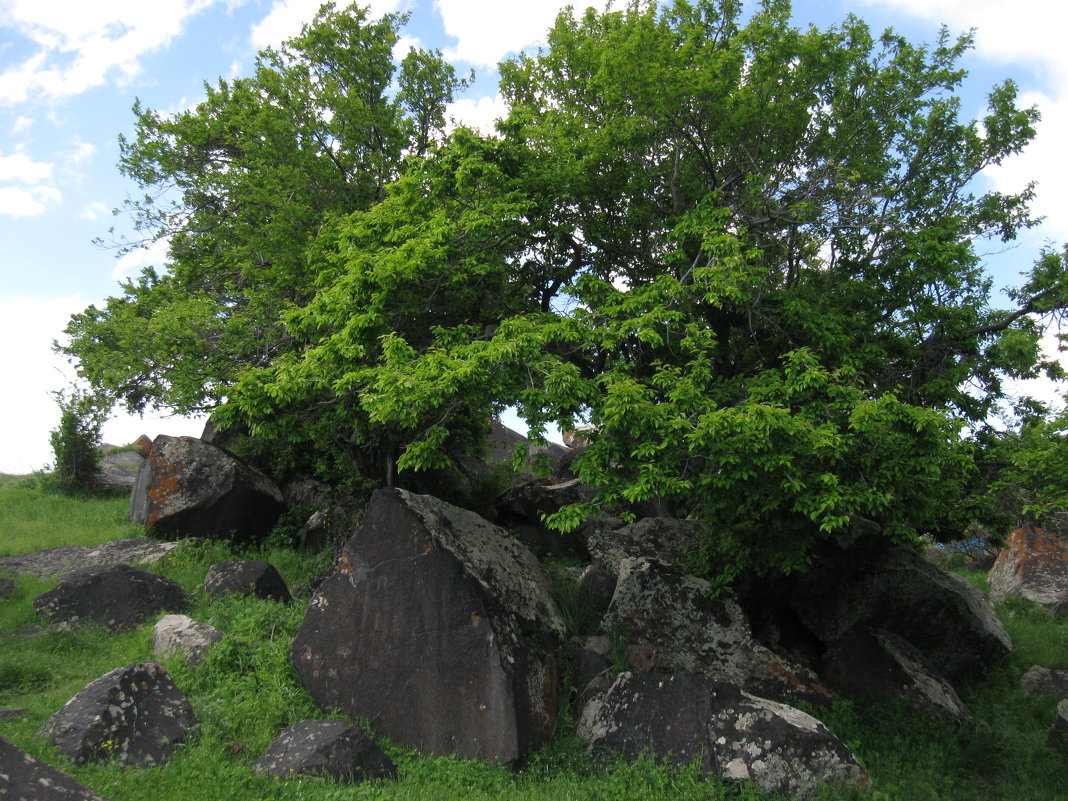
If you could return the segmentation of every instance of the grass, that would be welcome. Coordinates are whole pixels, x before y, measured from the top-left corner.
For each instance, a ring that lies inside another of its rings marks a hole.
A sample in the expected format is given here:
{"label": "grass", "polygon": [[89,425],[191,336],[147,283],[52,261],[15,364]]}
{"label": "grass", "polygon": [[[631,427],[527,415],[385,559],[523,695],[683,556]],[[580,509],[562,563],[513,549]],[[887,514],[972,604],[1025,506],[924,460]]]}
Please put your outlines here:
{"label": "grass", "polygon": [[0,556],[7,556],[66,545],[94,545],[115,539],[143,536],[143,528],[127,523],[129,495],[69,497],[48,490],[39,476],[18,476],[0,475]]}
{"label": "grass", "polygon": [[[567,732],[517,771],[449,757],[429,757],[387,742],[381,743],[400,768],[400,780],[391,783],[348,786],[318,779],[272,780],[254,772],[251,765],[283,727],[307,717],[322,717],[289,665],[287,651],[303,615],[303,599],[289,605],[244,598],[209,599],[199,587],[210,564],[230,558],[265,558],[277,567],[292,589],[323,567],[325,560],[280,547],[237,553],[227,543],[184,544],[155,569],[179,582],[194,598],[193,616],[228,633],[197,667],[173,656],[163,664],[188,696],[201,723],[200,732],[161,767],[127,770],[114,764],[75,766],[61,758],[39,733],[46,720],[87,683],[115,667],[151,658],[151,622],[129,632],[109,633],[91,627],[27,637],[13,633],[35,622],[31,599],[55,582],[19,576],[14,597],[0,602],[0,707],[25,707],[25,715],[0,724],[0,733],[43,761],[56,765],[111,801],[157,798],[172,801],[289,801],[343,799],[435,801],[439,799],[543,801],[683,801],[767,801],[770,797],[747,786],[701,780],[695,769],[674,770],[643,760],[632,764],[591,762],[583,745]],[[965,726],[891,706],[872,706],[840,699],[817,714],[857,755],[874,779],[872,789],[849,792],[825,787],[819,801],[1054,801],[1068,798],[1068,758],[1045,743],[1057,699],[1026,696],[1017,688],[1020,675],[1033,664],[1068,668],[1068,623],[1033,605],[1012,600],[998,609],[1018,648],[1009,660],[961,687],[961,695],[975,713],[976,722]],[[137,532],[125,523],[125,503],[115,499],[67,499],[44,492],[31,480],[0,479],[0,511],[7,554],[16,542],[25,550],[70,543],[95,544]],[[550,566],[558,594],[571,609],[571,623],[586,634],[591,624],[576,612],[562,564]],[[974,573],[965,577],[982,587],[985,577]]]}

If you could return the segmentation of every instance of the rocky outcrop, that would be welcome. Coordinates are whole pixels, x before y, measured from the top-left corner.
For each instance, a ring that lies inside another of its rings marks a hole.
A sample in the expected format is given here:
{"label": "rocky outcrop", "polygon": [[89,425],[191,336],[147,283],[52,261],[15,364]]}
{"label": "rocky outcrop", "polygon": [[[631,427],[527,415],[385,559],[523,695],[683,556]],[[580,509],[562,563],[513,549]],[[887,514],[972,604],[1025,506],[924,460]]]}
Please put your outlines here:
{"label": "rocky outcrop", "polygon": [[903,639],[888,631],[860,629],[842,638],[826,653],[820,675],[834,690],[849,697],[857,697],[880,702],[904,701],[914,709],[935,712],[966,720],[971,718],[971,714],[954,689],[927,661],[919,651]]}
{"label": "rocky outcrop", "polygon": [[344,548],[339,569],[314,593],[289,655],[303,683],[321,708],[372,719],[379,733],[425,751],[513,763],[550,738],[556,723],[558,675],[557,644],[565,625],[549,593],[549,579],[532,555],[507,533],[474,514],[433,498],[396,490],[377,491],[359,529]]}
{"label": "rocky outcrop", "polygon": [[279,779],[288,779],[299,775],[326,776],[340,782],[353,783],[368,780],[389,780],[397,778],[397,769],[391,759],[356,725],[342,721],[304,720],[292,725],[281,732],[255,764],[255,769]]}
{"label": "rocky outcrop", "polygon": [[248,596],[280,602],[289,602],[293,599],[285,582],[274,566],[264,560],[235,560],[213,564],[207,571],[203,584],[204,591],[211,597],[230,595]]}
{"label": "rocky outcrop", "polygon": [[53,589],[34,597],[33,606],[38,613],[52,622],[72,625],[81,622],[91,622],[112,630],[134,627],[163,611],[178,612],[187,610],[192,605],[188,595],[173,580],[124,564],[81,569],[71,574]]}
{"label": "rocky outcrop", "polygon": [[790,706],[751,695],[737,687],[691,673],[666,676],[643,673],[623,673],[616,680],[608,691],[587,704],[579,719],[578,732],[595,750],[608,749],[631,759],[651,755],[680,766],[698,762],[704,775],[749,782],[766,791],[801,800],[813,796],[823,784],[864,787],[871,781],[851,751],[814,718]]}
{"label": "rocky outcrop", "polygon": [[1010,596],[1024,598],[1051,609],[1058,614],[1068,614],[1068,545],[1054,535],[1039,528],[1027,526],[1013,530],[988,575],[988,585],[991,598],[997,603]]}
{"label": "rocky outcrop", "polygon": [[188,616],[171,614],[160,619],[153,629],[153,655],[160,659],[175,653],[183,653],[190,664],[196,664],[202,661],[207,651],[215,644],[222,640],[224,636],[223,632],[205,623],[194,620]]}
{"label": "rocky outcrop", "polygon": [[616,528],[609,519],[606,525],[594,527],[589,534],[587,545],[594,563],[611,575],[617,575],[624,559],[654,559],[664,564],[681,567],[687,556],[700,546],[703,529],[697,522],[667,517],[650,517]]}
{"label": "rocky outcrop", "polygon": [[98,491],[108,492],[128,489],[134,486],[139,472],[144,462],[144,458],[139,451],[131,451],[127,450],[106,453],[102,456],[96,470],[89,480],[92,488]]}
{"label": "rocky outcrop", "polygon": [[179,546],[179,542],[161,542],[145,538],[133,538],[113,541],[95,546],[63,546],[21,555],[0,558],[0,572],[15,574],[25,573],[41,577],[65,577],[76,571],[87,567],[118,564],[149,565],[158,563]]}
{"label": "rocky outcrop", "polygon": [[199,536],[247,542],[258,542],[271,530],[284,508],[281,491],[269,478],[220,448],[192,437],[161,436],[156,438],[131,494],[129,519],[156,533],[180,537]]}
{"label": "rocky outcrop", "polygon": [[938,569],[912,550],[902,547],[870,549],[832,549],[820,554],[810,571],[769,585],[756,584],[747,592],[745,605],[762,640],[797,658],[807,653],[818,659],[819,652],[830,648],[859,627],[892,632],[916,647],[937,672],[952,680],[969,671],[985,668],[1012,653],[1011,639],[996,616],[988,597],[963,579]]}
{"label": "rocky outcrop", "polygon": [[45,730],[50,742],[77,763],[115,760],[127,766],[149,766],[166,760],[177,744],[183,742],[197,727],[197,721],[187,700],[160,665],[154,662],[144,662],[115,669],[89,684],[48,721]]}
{"label": "rocky outcrop", "polygon": [[713,598],[708,582],[647,558],[624,558],[619,567],[619,578],[605,621],[619,625],[626,631],[632,644],[649,649],[649,667],[665,673],[698,672],[715,679],[739,685],[760,696],[795,702],[825,703],[831,699],[829,693],[812,670],[789,662],[755,641],[746,618],[730,592],[725,590]]}
{"label": "rocky outcrop", "polygon": [[52,766],[39,761],[4,738],[0,736],[0,797],[9,798],[13,801],[104,801],[101,797],[63,772]]}

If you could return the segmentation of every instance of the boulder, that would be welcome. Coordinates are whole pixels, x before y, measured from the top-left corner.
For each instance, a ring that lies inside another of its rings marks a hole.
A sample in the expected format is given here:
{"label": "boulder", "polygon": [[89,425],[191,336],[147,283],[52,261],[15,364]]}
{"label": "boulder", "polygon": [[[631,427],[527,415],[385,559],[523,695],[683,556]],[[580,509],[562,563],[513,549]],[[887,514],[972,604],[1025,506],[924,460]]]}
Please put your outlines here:
{"label": "boulder", "polygon": [[1020,688],[1023,692],[1033,695],[1046,695],[1060,697],[1068,697],[1068,670],[1060,669],[1051,669],[1038,665],[1034,665],[1020,679]]}
{"label": "boulder", "polygon": [[137,453],[143,458],[147,458],[152,446],[152,439],[146,435],[142,434],[132,443],[137,446]]}
{"label": "boulder", "polygon": [[144,458],[139,451],[119,451],[104,454],[90,480],[91,486],[97,490],[107,492],[128,489],[134,486],[139,472],[144,462]]}
{"label": "boulder", "polygon": [[901,700],[919,711],[932,711],[965,720],[971,720],[971,713],[945,678],[938,673],[915,647],[891,632],[861,628],[843,637],[827,653],[819,674],[835,691],[847,696],[882,702]]}
{"label": "boulder", "polygon": [[746,609],[760,620],[761,637],[768,628],[768,617],[775,618],[772,627],[796,654],[807,648],[796,644],[807,637],[819,643],[815,650],[830,648],[858,627],[892,632],[915,646],[938,672],[952,681],[968,671],[981,669],[1007,656],[1013,650],[1010,637],[994,613],[989,597],[959,576],[942,571],[908,548],[894,546],[882,548],[829,549],[818,555],[811,570],[771,585],[756,585],[747,592]]}
{"label": "boulder", "polygon": [[191,604],[189,597],[178,584],[170,579],[124,564],[85,568],[72,573],[53,589],[34,597],[33,606],[39,614],[55,623],[73,624],[83,621],[96,623],[110,630],[132,628],[164,611],[179,612],[187,610]]}
{"label": "boulder", "polygon": [[751,782],[764,791],[798,799],[810,798],[825,784],[865,787],[871,780],[850,750],[816,719],[792,707],[749,694],[738,687],[691,672],[669,676],[629,672],[620,675],[605,694],[590,701],[582,711],[578,724],[578,735],[589,741],[594,751],[607,749],[630,759],[651,755],[680,766],[698,763],[704,775]]}
{"label": "boulder", "polygon": [[613,527],[611,518],[604,525],[596,527],[590,532],[587,545],[594,563],[611,575],[618,575],[622,560],[642,558],[652,559],[667,565],[681,566],[688,554],[700,547],[703,528],[698,522],[668,517],[649,517],[621,527]]}
{"label": "boulder", "polygon": [[989,594],[993,601],[998,602],[1010,596],[1023,598],[1049,608],[1059,614],[1068,614],[1068,545],[1054,535],[1039,528],[1027,526],[1013,530],[988,575]]}
{"label": "boulder", "polygon": [[304,720],[290,726],[280,733],[255,764],[255,769],[279,779],[288,779],[295,775],[327,776],[341,782],[357,782],[367,780],[389,780],[397,778],[397,769],[391,759],[355,724],[333,720]]}
{"label": "boulder", "polygon": [[36,759],[4,738],[0,736],[0,797],[9,798],[13,801],[104,801],[101,797],[60,770]]}
{"label": "boulder", "polygon": [[114,759],[127,766],[149,766],[164,761],[197,727],[197,721],[186,698],[158,663],[144,662],[115,669],[87,685],[50,719],[45,728],[49,741],[78,764]]}
{"label": "boulder", "polygon": [[614,594],[617,580],[615,576],[608,573],[596,564],[591,564],[586,567],[578,578],[578,587],[579,599],[583,606],[589,610],[591,615],[598,619],[603,618],[608,609]]}
{"label": "boulder", "polygon": [[273,481],[222,449],[192,437],[161,436],[155,440],[131,494],[129,519],[156,533],[181,537],[201,536],[247,542],[260,541],[271,530],[284,508],[282,494]]}
{"label": "boulder", "polygon": [[631,663],[667,673],[698,672],[715,679],[739,685],[760,696],[790,701],[828,702],[831,697],[814,672],[805,667],[791,663],[755,641],[744,614],[729,590],[723,590],[714,598],[708,582],[648,558],[625,558],[619,566],[619,579],[606,618],[607,623],[620,625],[627,633],[632,644],[648,649],[643,661]]}
{"label": "boulder", "polygon": [[576,478],[564,481],[552,479],[533,479],[508,488],[494,500],[494,521],[513,532],[525,544],[537,553],[587,557],[586,545],[574,532],[566,534],[550,529],[543,521],[543,517],[555,513],[566,505],[586,502],[592,499],[594,491],[592,487]]}
{"label": "boulder", "polygon": [[455,754],[509,764],[550,739],[555,727],[558,702],[558,642],[566,626],[550,595],[549,579],[533,556],[512,537],[475,514],[433,498],[396,489],[376,491],[361,527],[344,547],[338,570],[323,582],[313,596],[289,654],[292,663],[319,707],[373,720],[377,731],[396,741],[436,754]]}
{"label": "boulder", "polygon": [[1068,697],[1058,703],[1056,710],[1056,715],[1054,721],[1048,734],[1048,743],[1062,752],[1068,752]]}
{"label": "boulder", "polygon": [[62,546],[26,554],[0,558],[0,571],[17,574],[25,573],[41,577],[65,577],[78,570],[86,567],[117,564],[150,565],[158,563],[178,547],[179,542],[161,542],[141,537],[112,541],[96,546]]}
{"label": "boulder", "polygon": [[262,599],[288,603],[293,598],[285,582],[274,566],[263,560],[235,560],[213,564],[207,571],[203,584],[204,591],[212,598],[230,594],[242,596],[252,596]]}
{"label": "boulder", "polygon": [[189,664],[196,664],[202,661],[207,650],[213,645],[222,640],[224,633],[208,624],[194,620],[188,616],[172,614],[165,616],[158,621],[153,630],[153,655],[160,659],[174,653],[181,653],[185,655]]}

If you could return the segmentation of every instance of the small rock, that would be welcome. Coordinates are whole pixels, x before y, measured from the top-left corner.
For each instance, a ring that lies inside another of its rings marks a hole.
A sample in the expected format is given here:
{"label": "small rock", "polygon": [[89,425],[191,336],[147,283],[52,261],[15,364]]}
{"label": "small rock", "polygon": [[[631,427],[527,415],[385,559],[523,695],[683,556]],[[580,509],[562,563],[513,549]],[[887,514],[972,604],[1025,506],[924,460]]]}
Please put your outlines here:
{"label": "small rock", "polygon": [[1021,677],[1020,687],[1023,692],[1034,695],[1049,695],[1063,697],[1068,697],[1068,670],[1060,669],[1051,669],[1038,665],[1034,665]]}
{"label": "small rock", "polygon": [[1048,734],[1048,741],[1050,745],[1062,751],[1068,751],[1068,697],[1058,703],[1055,720]]}
{"label": "small rock", "polygon": [[236,560],[213,564],[208,570],[203,583],[204,590],[209,596],[216,597],[229,594],[244,596],[252,596],[263,599],[287,603],[293,599],[287,586],[275,567],[263,560]]}
{"label": "small rock", "polygon": [[176,582],[162,576],[123,564],[87,568],[74,572],[53,589],[34,598],[33,605],[39,614],[56,623],[74,624],[83,621],[94,622],[110,630],[134,627],[163,611],[184,611],[192,605],[189,597]]}
{"label": "small rock", "polygon": [[187,699],[157,662],[144,662],[115,669],[87,685],[50,719],[45,728],[49,741],[78,764],[114,759],[128,766],[148,766],[162,762],[196,729],[198,724]]}
{"label": "small rock", "polygon": [[328,776],[338,781],[351,783],[368,780],[396,779],[397,767],[357,725],[340,721],[304,720],[287,728],[274,740],[255,765],[255,769],[280,779],[286,779],[296,775],[313,775]]}
{"label": "small rock", "polygon": [[223,632],[207,624],[194,620],[188,616],[171,614],[165,616],[158,621],[153,630],[153,655],[159,658],[175,653],[185,654],[189,664],[196,664],[202,661],[207,650],[224,637]]}

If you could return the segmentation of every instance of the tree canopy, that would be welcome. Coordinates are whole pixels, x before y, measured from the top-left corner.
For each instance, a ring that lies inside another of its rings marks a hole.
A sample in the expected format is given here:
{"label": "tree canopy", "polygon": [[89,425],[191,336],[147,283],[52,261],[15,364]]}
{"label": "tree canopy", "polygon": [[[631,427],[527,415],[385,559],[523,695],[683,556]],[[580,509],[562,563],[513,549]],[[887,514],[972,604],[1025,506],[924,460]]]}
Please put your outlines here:
{"label": "tree canopy", "polygon": [[[622,510],[651,499],[707,524],[707,570],[721,576],[804,567],[819,539],[873,532],[900,542],[924,533],[950,538],[983,514],[991,476],[980,431],[1005,398],[1003,379],[1061,372],[1040,358],[1039,337],[1068,307],[1065,251],[1041,252],[1004,309],[995,304],[977,243],[990,238],[1008,241],[1030,225],[1030,189],[1014,195],[976,190],[976,175],[1022,149],[1033,136],[1037,110],[1019,107],[1012,82],[994,86],[982,121],[962,119],[958,91],[971,38],[941,31],[932,45],[915,45],[890,31],[878,36],[853,15],[827,30],[791,26],[788,1],[767,0],[746,20],[736,0],[677,0],[665,6],[637,1],[618,11],[560,14],[543,50],[501,64],[501,89],[509,108],[492,137],[461,128],[443,136],[443,109],[461,82],[436,53],[410,55],[391,84],[398,17],[370,22],[363,10],[326,8],[299,38],[261,56],[255,77],[211,88],[203,105],[171,119],[138,108],[138,138],[124,144],[122,169],[151,194],[133,207],[149,237],[170,236],[170,264],[126,285],[123,296],[73,318],[69,348],[92,383],[135,407],[213,408],[223,424],[249,426],[253,434],[345,454],[355,472],[378,479],[441,466],[478,443],[488,417],[515,406],[538,438],[549,424],[594,430],[574,469],[599,492],[593,502],[561,511],[551,522],[567,529],[601,506]],[[154,199],[169,186],[180,191],[174,207]]]}

